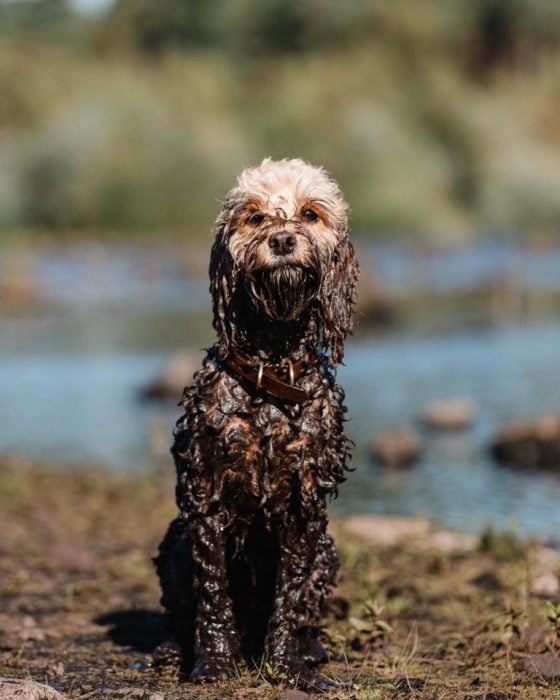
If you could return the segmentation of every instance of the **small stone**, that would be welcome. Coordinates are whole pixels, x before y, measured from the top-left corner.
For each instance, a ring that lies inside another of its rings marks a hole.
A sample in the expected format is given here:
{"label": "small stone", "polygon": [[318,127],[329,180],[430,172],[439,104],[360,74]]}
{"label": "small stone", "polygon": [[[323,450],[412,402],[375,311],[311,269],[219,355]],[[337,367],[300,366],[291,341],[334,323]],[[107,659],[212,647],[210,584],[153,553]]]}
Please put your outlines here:
{"label": "small stone", "polygon": [[431,534],[427,539],[424,548],[436,550],[446,555],[463,554],[471,552],[477,547],[478,539],[475,535],[453,531],[438,531]]}
{"label": "small stone", "polygon": [[0,650],[5,651],[11,651],[17,649],[21,646],[21,638],[19,634],[12,630],[11,631],[5,630],[0,630]]}
{"label": "small stone", "polygon": [[397,690],[404,691],[408,693],[412,693],[416,690],[423,690],[426,686],[426,679],[422,678],[416,678],[407,676],[406,678],[401,678],[395,682],[395,687]]}
{"label": "small stone", "polygon": [[548,634],[548,626],[542,622],[533,621],[528,624],[524,631],[525,637],[528,643],[528,648],[531,649],[541,648]]}
{"label": "small stone", "polygon": [[540,545],[535,548],[533,552],[536,562],[542,567],[548,570],[553,569],[560,569],[560,552],[556,549],[552,547],[544,545]]}
{"label": "small stone", "polygon": [[257,700],[260,693],[258,689],[254,688],[242,688],[235,691],[232,696],[233,700]]}
{"label": "small stone", "polygon": [[343,521],[344,532],[363,538],[372,544],[376,544],[380,546],[394,546],[414,540],[423,540],[430,532],[431,526],[428,520],[420,518],[409,518],[396,516],[364,515],[362,516],[350,516]]}
{"label": "small stone", "polygon": [[422,441],[419,435],[411,428],[404,426],[389,429],[378,435],[374,440],[372,446],[372,456],[379,462],[385,466],[398,468],[409,466],[417,460],[422,450]]}
{"label": "small stone", "polygon": [[423,421],[427,427],[438,430],[451,430],[455,431],[464,429],[471,423],[475,412],[475,404],[469,397],[456,397],[432,402],[425,407],[422,414]]}
{"label": "small stone", "polygon": [[520,663],[520,667],[535,677],[547,680],[551,680],[560,679],[560,658],[551,654],[534,654],[523,658]]}
{"label": "small stone", "polygon": [[131,663],[131,668],[136,671],[143,672],[153,669],[154,665],[154,661],[152,656],[149,656],[142,659],[137,660]]}
{"label": "small stone", "polygon": [[538,596],[548,598],[556,596],[560,591],[560,582],[557,576],[551,572],[543,572],[535,578],[531,585],[531,593]]}
{"label": "small stone", "polygon": [[64,700],[66,696],[63,695],[54,689],[46,685],[27,680],[13,679],[0,677],[0,698],[24,700]]}
{"label": "small stone", "polygon": [[26,615],[23,619],[22,624],[21,636],[23,640],[30,641],[43,641],[45,638],[45,634],[43,630],[38,627],[36,622],[34,618],[30,615]]}
{"label": "small stone", "polygon": [[49,675],[53,675],[59,677],[65,676],[64,675],[65,671],[65,667],[63,663],[60,661],[51,666],[49,670]]}
{"label": "small stone", "polygon": [[311,697],[309,694],[297,689],[290,689],[281,692],[278,696],[278,700],[304,700]]}

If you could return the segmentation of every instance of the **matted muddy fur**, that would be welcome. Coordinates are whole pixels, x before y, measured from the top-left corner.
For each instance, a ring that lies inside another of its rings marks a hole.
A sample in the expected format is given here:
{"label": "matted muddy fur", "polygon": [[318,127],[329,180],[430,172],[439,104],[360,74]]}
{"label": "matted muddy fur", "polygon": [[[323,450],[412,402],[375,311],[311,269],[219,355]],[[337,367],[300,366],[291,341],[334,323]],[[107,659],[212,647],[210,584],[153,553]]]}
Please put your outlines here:
{"label": "matted muddy fur", "polygon": [[[338,561],[333,539],[327,532],[327,500],[335,495],[347,469],[348,441],[344,434],[344,390],[335,381],[336,365],[342,361],[344,340],[351,327],[358,268],[347,232],[347,207],[335,182],[321,169],[297,160],[266,161],[244,171],[227,197],[216,223],[210,266],[214,321],[218,337],[183,398],[184,414],[177,423],[173,451],[177,470],[176,500],[180,512],[167,531],[156,561],[169,626],[175,641],[156,650],[156,660],[180,653],[183,671],[192,682],[212,682],[233,675],[241,659],[258,664],[264,656],[272,675],[312,686],[324,684],[310,667],[327,659],[318,639],[323,609],[335,583]],[[230,369],[227,359],[240,352],[258,366],[273,368],[289,383],[289,361],[301,368],[293,384],[306,392],[301,402],[268,393]]]}

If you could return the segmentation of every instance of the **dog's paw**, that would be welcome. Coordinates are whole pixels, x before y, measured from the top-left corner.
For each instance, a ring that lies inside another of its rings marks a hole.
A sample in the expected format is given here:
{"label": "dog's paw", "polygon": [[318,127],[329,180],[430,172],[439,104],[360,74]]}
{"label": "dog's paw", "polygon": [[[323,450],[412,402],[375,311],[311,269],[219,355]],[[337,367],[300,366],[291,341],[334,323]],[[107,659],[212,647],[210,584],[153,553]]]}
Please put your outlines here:
{"label": "dog's paw", "polygon": [[328,657],[327,653],[320,643],[315,639],[302,639],[299,645],[300,656],[307,665],[314,666],[328,662]]}
{"label": "dog's paw", "polygon": [[236,674],[236,666],[234,660],[228,658],[208,656],[204,655],[197,660],[189,677],[189,681],[193,683],[204,684],[215,683],[230,678]]}
{"label": "dog's paw", "polygon": [[280,659],[272,659],[269,664],[272,671],[270,681],[277,682],[286,683],[291,686],[306,689],[327,690],[334,687],[342,687],[336,682],[332,681],[317,674],[302,660],[294,657],[285,657]]}
{"label": "dog's paw", "polygon": [[172,641],[165,641],[156,647],[152,654],[153,664],[155,668],[161,668],[167,666],[180,666],[182,659],[182,653],[180,645]]}

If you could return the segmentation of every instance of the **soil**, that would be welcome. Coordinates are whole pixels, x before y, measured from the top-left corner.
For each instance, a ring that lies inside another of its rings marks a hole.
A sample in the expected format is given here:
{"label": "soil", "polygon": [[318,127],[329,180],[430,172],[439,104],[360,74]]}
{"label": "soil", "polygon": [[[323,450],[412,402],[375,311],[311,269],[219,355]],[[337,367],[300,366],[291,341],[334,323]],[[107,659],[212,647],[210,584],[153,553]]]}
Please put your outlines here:
{"label": "soil", "polygon": [[[116,474],[100,468],[65,469],[33,462],[17,456],[3,456],[0,465],[0,677],[29,679],[48,684],[70,698],[132,698],[158,700],[206,698],[213,700],[263,700],[306,696],[266,681],[264,665],[256,670],[240,668],[236,678],[213,687],[197,687],[181,681],[173,669],[157,673],[151,666],[150,650],[165,638],[158,586],[151,559],[169,520],[174,514],[172,469],[163,474],[157,472]],[[398,523],[399,536],[386,536],[392,519],[353,521],[332,523],[342,560],[341,580],[324,635],[332,660],[321,670],[326,677],[350,682],[350,687],[329,692],[331,698],[488,700],[560,698],[560,595],[554,585],[560,573],[560,556],[542,543],[520,541],[512,534],[487,531],[475,539],[440,535],[431,527],[403,527],[402,518]]]}

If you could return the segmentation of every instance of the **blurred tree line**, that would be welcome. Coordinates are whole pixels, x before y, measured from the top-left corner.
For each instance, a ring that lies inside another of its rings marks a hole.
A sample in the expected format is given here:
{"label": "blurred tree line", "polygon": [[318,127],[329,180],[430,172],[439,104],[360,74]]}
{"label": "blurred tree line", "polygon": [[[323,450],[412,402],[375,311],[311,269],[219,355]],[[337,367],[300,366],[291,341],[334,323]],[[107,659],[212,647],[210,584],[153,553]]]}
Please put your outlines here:
{"label": "blurred tree line", "polygon": [[279,56],[317,51],[334,51],[389,38],[402,45],[406,40],[432,40],[461,59],[476,79],[497,68],[530,69],[549,48],[558,49],[560,42],[560,7],[556,0],[449,0],[445,4],[432,0],[392,0],[354,0],[344,3],[333,0],[167,0],[115,0],[104,16],[87,19],[76,11],[67,0],[0,0],[0,30],[5,34],[33,34],[50,38],[71,40],[79,38],[95,48],[105,50],[131,50],[148,55],[160,55],[171,50],[212,49],[239,57]]}
{"label": "blurred tree line", "polygon": [[100,229],[207,228],[216,203],[240,168],[265,156],[297,155],[323,164],[340,179],[353,206],[355,227],[370,230],[467,231],[481,229],[560,228],[560,202],[553,181],[560,182],[560,148],[558,144],[560,64],[560,3],[555,0],[348,0],[118,0],[103,14],[82,16],[66,0],[0,0],[0,224],[3,228]]}

